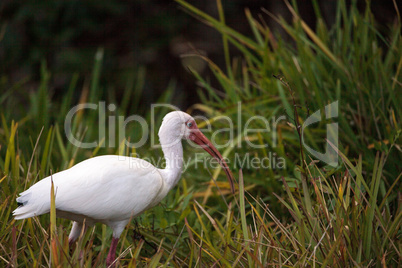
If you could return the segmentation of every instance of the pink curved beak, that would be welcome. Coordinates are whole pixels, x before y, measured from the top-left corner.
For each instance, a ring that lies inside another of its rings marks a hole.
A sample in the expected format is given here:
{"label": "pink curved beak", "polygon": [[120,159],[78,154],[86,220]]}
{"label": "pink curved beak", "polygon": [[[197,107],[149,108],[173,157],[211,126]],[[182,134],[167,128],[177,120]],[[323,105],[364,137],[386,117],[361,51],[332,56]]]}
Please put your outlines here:
{"label": "pink curved beak", "polygon": [[220,164],[226,174],[231,188],[231,193],[235,193],[234,179],[233,175],[222,156],[219,152],[213,145],[198,128],[193,128],[189,137],[189,139],[193,141],[195,143],[199,145],[212,156],[219,161]]}

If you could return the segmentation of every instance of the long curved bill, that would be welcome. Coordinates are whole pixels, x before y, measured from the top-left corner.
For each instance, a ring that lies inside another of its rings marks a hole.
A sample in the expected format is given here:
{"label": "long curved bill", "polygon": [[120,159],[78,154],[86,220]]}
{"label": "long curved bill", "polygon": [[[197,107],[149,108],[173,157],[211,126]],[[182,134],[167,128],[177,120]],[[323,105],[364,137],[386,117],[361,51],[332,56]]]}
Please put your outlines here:
{"label": "long curved bill", "polygon": [[231,188],[231,193],[235,193],[234,179],[233,175],[222,156],[219,152],[213,145],[205,136],[199,129],[193,129],[191,134],[190,135],[190,139],[195,143],[199,145],[212,156],[219,161],[220,164],[226,174]]}

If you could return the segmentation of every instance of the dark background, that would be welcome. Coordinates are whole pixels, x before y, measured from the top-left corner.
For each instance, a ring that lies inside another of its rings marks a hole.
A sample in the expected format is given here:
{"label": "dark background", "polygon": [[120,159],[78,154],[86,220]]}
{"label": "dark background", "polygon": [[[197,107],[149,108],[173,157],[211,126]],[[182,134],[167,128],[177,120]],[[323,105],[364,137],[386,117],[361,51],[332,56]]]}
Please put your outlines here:
{"label": "dark background", "polygon": [[[221,36],[215,31],[189,15],[175,1],[157,0],[119,1],[115,0],[106,1],[88,0],[27,0],[23,1],[9,0],[1,0],[0,5],[0,75],[1,87],[9,87],[23,80],[27,91],[37,90],[40,79],[40,66],[44,59],[52,75],[50,83],[54,99],[63,98],[63,94],[67,89],[73,73],[79,73],[81,87],[90,77],[94,61],[94,56],[98,48],[104,48],[104,59],[102,71],[102,83],[100,90],[107,92],[111,84],[117,99],[121,98],[129,74],[136,73],[140,66],[145,67],[146,77],[142,99],[144,106],[157,100],[171,81],[175,82],[175,104],[185,108],[198,101],[195,80],[184,66],[180,55],[193,52],[195,48],[219,65],[223,67],[223,58]],[[255,17],[259,15],[275,32],[284,33],[260,8],[263,7],[275,15],[291,19],[285,4],[281,1],[267,1],[223,0],[226,22],[229,26],[246,35],[251,35],[244,13],[245,8],[249,8]],[[378,1],[372,1],[372,9],[380,25],[380,29],[387,30],[387,25],[394,22],[396,16],[393,1]],[[315,17],[313,6],[310,1],[297,1],[299,11],[305,21],[314,28]],[[336,0],[318,1],[327,24],[330,25],[334,21]],[[218,14],[215,0],[196,1],[187,1],[205,12],[217,18]],[[198,71],[204,76],[208,76],[206,65],[196,61]],[[357,1],[363,11],[366,1]],[[236,51],[232,50],[232,55],[236,55]],[[78,89],[75,98],[79,97]]]}

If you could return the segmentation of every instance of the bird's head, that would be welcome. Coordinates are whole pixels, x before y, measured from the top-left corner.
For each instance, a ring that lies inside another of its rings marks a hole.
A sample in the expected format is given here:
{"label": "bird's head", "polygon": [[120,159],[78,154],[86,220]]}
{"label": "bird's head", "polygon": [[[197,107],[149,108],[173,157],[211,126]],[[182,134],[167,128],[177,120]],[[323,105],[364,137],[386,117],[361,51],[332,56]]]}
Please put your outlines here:
{"label": "bird's head", "polygon": [[190,134],[190,127],[196,125],[193,117],[188,114],[184,112],[178,111],[174,111],[165,115],[163,119],[162,124],[159,130],[159,136],[162,142],[166,143],[165,140],[169,143],[164,145],[173,145],[181,141],[181,139],[187,139]]}
{"label": "bird's head", "polygon": [[174,111],[167,114],[163,119],[163,121],[159,131],[159,136],[162,146],[172,146],[176,144],[181,141],[181,139],[191,140],[191,141],[200,146],[212,156],[217,159],[227,175],[233,194],[235,190],[234,185],[234,181],[233,176],[225,161],[222,156],[212,143],[211,143],[199,129],[193,117],[188,114],[184,112],[178,111]]}

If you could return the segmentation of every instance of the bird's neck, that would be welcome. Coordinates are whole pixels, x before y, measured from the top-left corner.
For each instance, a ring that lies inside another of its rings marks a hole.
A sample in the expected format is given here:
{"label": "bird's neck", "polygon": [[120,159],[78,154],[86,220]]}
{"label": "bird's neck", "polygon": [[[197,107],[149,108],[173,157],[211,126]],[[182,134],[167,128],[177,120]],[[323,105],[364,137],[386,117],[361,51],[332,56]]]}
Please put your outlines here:
{"label": "bird's neck", "polygon": [[166,186],[170,189],[174,187],[180,179],[182,171],[183,163],[183,149],[181,140],[176,141],[168,139],[161,138],[160,139],[162,149],[166,162],[166,166],[164,170],[165,176],[165,180]]}

